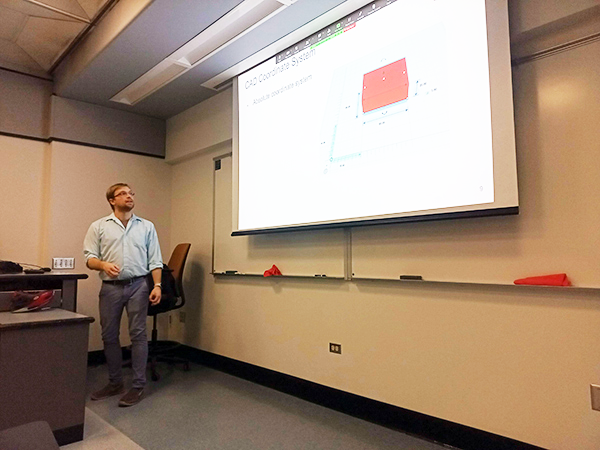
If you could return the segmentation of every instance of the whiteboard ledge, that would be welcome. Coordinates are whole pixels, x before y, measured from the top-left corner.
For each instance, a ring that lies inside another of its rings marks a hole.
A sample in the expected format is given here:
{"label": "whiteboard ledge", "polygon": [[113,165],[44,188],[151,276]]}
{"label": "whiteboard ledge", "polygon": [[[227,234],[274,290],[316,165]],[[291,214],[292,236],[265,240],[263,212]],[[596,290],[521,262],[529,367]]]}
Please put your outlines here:
{"label": "whiteboard ledge", "polygon": [[254,273],[242,273],[212,272],[211,274],[216,277],[255,277],[267,279],[296,279],[331,280],[345,280],[345,278],[341,276],[329,276],[321,274],[311,275],[282,275],[270,276],[266,277],[262,274]]}
{"label": "whiteboard ledge", "polygon": [[456,281],[439,281],[422,279],[424,280],[407,280],[387,278],[355,277],[352,277],[350,281],[361,282],[378,282],[408,284],[414,285],[417,284],[440,285],[457,285],[474,286],[503,287],[521,289],[552,290],[560,291],[577,292],[600,291],[600,287],[561,286],[539,285],[531,285],[507,283],[495,283]]}

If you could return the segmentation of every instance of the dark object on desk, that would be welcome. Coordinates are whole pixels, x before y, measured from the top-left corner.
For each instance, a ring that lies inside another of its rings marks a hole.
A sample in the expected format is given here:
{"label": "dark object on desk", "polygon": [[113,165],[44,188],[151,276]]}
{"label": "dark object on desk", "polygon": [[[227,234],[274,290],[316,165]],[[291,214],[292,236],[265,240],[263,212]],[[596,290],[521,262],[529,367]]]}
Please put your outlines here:
{"label": "dark object on desk", "polygon": [[0,431],[0,449],[33,450],[59,450],[58,444],[47,421],[35,421]]}
{"label": "dark object on desk", "polygon": [[[151,377],[153,381],[159,380],[160,376],[156,370],[156,365],[157,361],[162,361],[172,363],[183,363],[185,372],[190,369],[188,360],[183,358],[174,356],[173,351],[181,344],[170,341],[158,341],[157,336],[157,316],[158,314],[178,309],[184,306],[185,300],[182,283],[183,272],[185,264],[191,245],[188,243],[177,244],[168,262],[162,273],[162,296],[159,305],[150,305],[148,309],[148,315],[153,317],[153,323],[152,336],[149,348],[149,357],[151,369]],[[152,280],[151,275],[149,275],[149,280]],[[153,287],[153,281],[150,282]]]}
{"label": "dark object on desk", "polygon": [[20,264],[10,261],[0,261],[0,274],[14,274],[23,272],[23,268]]}
{"label": "dark object on desk", "polygon": [[542,276],[528,277],[515,280],[513,284],[520,285],[536,285],[559,286],[572,286],[570,281],[565,273],[560,274],[555,274]]}
{"label": "dark object on desk", "polygon": [[51,272],[52,269],[49,267],[43,267],[36,264],[35,264],[20,262],[19,264],[26,267],[25,272],[26,273],[31,273],[26,271],[32,269],[33,269],[41,271],[42,272],[30,272],[32,273],[36,273]]}
{"label": "dark object on desk", "polygon": [[264,277],[273,276],[281,276],[282,274],[280,270],[278,269],[276,265],[273,265],[272,267],[264,272]]}
{"label": "dark object on desk", "polygon": [[42,269],[24,269],[24,273],[29,274],[42,274],[46,272]]}
{"label": "dark object on desk", "polygon": [[400,275],[400,280],[408,280],[421,281],[423,280],[422,276],[418,275]]}

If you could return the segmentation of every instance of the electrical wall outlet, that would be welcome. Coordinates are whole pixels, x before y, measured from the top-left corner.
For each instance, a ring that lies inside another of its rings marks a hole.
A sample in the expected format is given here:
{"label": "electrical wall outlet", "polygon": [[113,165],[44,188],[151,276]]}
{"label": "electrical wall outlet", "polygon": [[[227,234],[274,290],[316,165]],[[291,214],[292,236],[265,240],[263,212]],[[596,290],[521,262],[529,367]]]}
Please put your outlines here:
{"label": "electrical wall outlet", "polygon": [[341,348],[341,344],[329,343],[329,351],[333,353],[340,354],[342,353]]}
{"label": "electrical wall outlet", "polygon": [[179,319],[180,323],[185,323],[186,317],[186,313],[184,311],[180,311],[179,314]]}
{"label": "electrical wall outlet", "polygon": [[600,411],[600,385],[591,384],[590,386],[591,394],[591,406],[593,410],[595,410]]}
{"label": "electrical wall outlet", "polygon": [[53,258],[52,270],[53,269],[73,269],[74,267],[74,258]]}

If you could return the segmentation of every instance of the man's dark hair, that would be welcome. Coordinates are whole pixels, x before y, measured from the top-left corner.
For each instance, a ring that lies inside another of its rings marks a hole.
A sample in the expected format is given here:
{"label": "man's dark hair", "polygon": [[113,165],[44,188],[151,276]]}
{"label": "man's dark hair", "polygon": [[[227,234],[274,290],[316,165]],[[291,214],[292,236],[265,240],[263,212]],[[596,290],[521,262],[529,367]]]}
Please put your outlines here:
{"label": "man's dark hair", "polygon": [[130,187],[128,184],[124,183],[116,183],[109,187],[106,192],[106,198],[110,205],[112,210],[114,211],[114,207],[110,202],[111,199],[115,198],[114,195],[117,190],[124,187]]}

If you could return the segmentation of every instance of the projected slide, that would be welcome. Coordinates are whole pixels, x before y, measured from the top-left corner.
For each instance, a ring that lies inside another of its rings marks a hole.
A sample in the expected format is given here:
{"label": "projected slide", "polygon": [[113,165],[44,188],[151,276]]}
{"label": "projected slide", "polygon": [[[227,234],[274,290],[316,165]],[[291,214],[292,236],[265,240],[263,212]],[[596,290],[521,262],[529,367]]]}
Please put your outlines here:
{"label": "projected slide", "polygon": [[492,203],[495,198],[488,55],[485,2],[472,0],[441,1],[433,0],[376,1],[316,32],[238,77],[237,82],[238,129],[234,158],[237,167],[238,229],[248,230],[436,211],[441,209]]}

